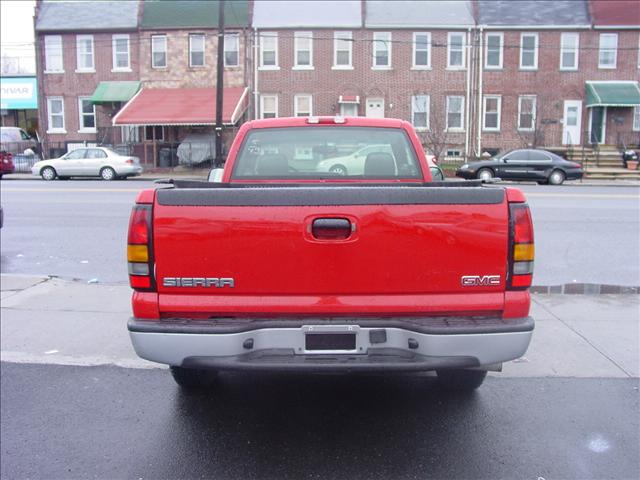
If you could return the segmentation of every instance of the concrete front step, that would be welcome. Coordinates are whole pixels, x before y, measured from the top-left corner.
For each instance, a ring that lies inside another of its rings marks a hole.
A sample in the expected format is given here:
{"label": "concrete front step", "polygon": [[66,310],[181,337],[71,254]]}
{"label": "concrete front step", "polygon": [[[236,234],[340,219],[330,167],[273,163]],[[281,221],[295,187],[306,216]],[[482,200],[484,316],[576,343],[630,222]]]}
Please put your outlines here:
{"label": "concrete front step", "polygon": [[632,170],[621,168],[612,168],[593,167],[585,169],[585,177],[589,179],[615,179],[636,180],[640,181],[640,170]]}

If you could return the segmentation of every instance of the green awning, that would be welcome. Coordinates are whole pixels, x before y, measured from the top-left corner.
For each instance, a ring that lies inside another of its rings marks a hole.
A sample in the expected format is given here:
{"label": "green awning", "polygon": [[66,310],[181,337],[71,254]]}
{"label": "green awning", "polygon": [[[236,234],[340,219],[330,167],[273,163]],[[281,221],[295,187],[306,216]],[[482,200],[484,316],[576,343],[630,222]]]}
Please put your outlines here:
{"label": "green awning", "polygon": [[613,107],[632,107],[640,105],[640,87],[638,82],[630,81],[586,81],[586,107],[604,106]]}
{"label": "green awning", "polygon": [[140,81],[101,81],[91,97],[92,104],[100,104],[114,102],[127,102],[137,93],[140,87]]}

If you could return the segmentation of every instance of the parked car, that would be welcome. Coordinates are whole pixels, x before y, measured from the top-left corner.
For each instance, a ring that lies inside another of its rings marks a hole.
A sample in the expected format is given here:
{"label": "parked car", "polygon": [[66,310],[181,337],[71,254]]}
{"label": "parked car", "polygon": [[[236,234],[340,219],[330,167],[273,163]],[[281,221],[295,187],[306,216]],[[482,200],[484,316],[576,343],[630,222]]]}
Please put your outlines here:
{"label": "parked car", "polygon": [[9,173],[13,173],[15,168],[13,161],[12,154],[8,152],[0,152],[0,179],[5,174]]}
{"label": "parked car", "polygon": [[0,128],[0,151],[11,153],[12,155],[21,154],[39,155],[40,148],[38,140],[32,137],[24,130],[18,127],[10,127],[4,126]]}
{"label": "parked car", "polygon": [[107,147],[93,147],[89,148],[78,148],[58,158],[37,162],[32,168],[32,174],[41,176],[45,180],[63,179],[82,176],[89,177],[100,177],[105,180],[123,179],[132,176],[140,175],[143,170],[138,157],[122,155]]}
{"label": "parked car", "polygon": [[582,178],[584,172],[580,164],[568,161],[558,155],[548,151],[539,149],[516,149],[483,161],[470,162],[463,165],[456,171],[456,176],[468,179],[476,179],[489,180],[496,177],[506,180],[532,180],[542,184],[560,185],[566,180],[573,180]]}
{"label": "parked car", "polygon": [[[524,194],[514,187],[484,187],[474,182],[453,182],[432,186],[425,153],[410,122],[387,118],[295,117],[257,120],[244,123],[238,131],[220,177],[221,182],[175,180],[166,188],[141,190],[130,217],[127,254],[133,313],[127,325],[136,353],[145,359],[169,365],[176,383],[185,388],[209,386],[218,371],[231,370],[331,372],[382,372],[386,374],[435,370],[443,387],[471,390],[481,385],[488,371],[500,370],[502,364],[525,354],[535,323],[529,312],[535,248],[533,226]],[[293,154],[312,151],[315,145],[335,145],[337,152],[354,144],[375,146],[377,150],[367,154],[363,175],[335,175],[292,168]]]}
{"label": "parked car", "polygon": [[374,153],[387,153],[393,155],[392,150],[390,145],[367,145],[346,156],[338,156],[319,161],[315,169],[319,172],[330,172],[339,175],[364,175],[364,170],[365,162],[368,155]]}

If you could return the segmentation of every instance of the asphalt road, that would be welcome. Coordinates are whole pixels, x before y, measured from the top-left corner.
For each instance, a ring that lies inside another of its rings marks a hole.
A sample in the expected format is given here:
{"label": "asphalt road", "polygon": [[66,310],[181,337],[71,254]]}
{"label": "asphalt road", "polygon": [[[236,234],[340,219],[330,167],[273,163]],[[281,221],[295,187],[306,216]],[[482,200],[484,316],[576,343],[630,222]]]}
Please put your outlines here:
{"label": "asphalt road", "polygon": [[2,363],[1,374],[2,429],[1,434],[1,478],[181,478],[251,478],[448,479],[635,479],[640,469],[639,454],[638,379],[488,379],[477,393],[469,395],[453,395],[438,389],[431,376],[259,376],[225,374],[216,390],[199,394],[184,394],[175,386],[166,370],[135,370],[112,367],[80,367]]}
{"label": "asphalt road", "polygon": [[[138,190],[154,185],[148,181],[104,182],[96,180],[44,182],[40,180],[12,180],[8,176],[1,184],[1,200],[5,213],[5,225],[2,231],[1,273],[9,273],[57,275],[65,278],[94,279],[109,283],[126,283],[127,277],[125,258],[126,232],[130,210]],[[575,282],[636,286],[640,286],[640,188],[631,186],[615,186],[609,187],[568,185],[559,187],[531,185],[519,185],[527,194],[532,209],[536,234],[536,263],[534,285],[557,285]]]}

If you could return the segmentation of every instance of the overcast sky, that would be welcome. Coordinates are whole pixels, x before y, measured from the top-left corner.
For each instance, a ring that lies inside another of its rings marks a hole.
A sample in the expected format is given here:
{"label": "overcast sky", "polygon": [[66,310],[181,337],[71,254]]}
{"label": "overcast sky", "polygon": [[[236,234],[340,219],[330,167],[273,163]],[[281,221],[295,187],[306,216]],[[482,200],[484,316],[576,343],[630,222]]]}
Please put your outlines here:
{"label": "overcast sky", "polygon": [[35,71],[35,54],[33,44],[34,39],[33,34],[33,17],[35,4],[35,0],[0,0],[0,35],[1,53],[2,57],[20,57],[20,68]]}

